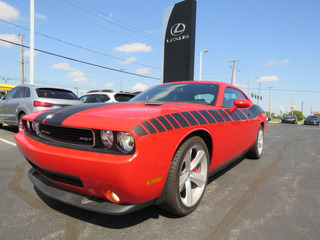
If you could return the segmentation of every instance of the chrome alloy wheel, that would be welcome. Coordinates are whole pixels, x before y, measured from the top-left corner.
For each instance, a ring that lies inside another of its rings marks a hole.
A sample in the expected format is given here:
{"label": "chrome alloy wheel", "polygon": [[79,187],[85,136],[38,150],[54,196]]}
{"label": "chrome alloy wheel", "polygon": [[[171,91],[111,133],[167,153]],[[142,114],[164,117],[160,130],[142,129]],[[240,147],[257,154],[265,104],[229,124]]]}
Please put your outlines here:
{"label": "chrome alloy wheel", "polygon": [[183,163],[181,165],[180,175],[179,182],[179,191],[181,200],[183,204],[187,207],[191,207],[198,203],[201,198],[206,186],[208,171],[208,162],[207,155],[205,151],[201,145],[195,144],[190,147],[186,153],[183,159]]}
{"label": "chrome alloy wheel", "polygon": [[259,130],[257,142],[258,144],[258,154],[261,155],[263,150],[264,144],[264,137],[263,130],[261,127]]}

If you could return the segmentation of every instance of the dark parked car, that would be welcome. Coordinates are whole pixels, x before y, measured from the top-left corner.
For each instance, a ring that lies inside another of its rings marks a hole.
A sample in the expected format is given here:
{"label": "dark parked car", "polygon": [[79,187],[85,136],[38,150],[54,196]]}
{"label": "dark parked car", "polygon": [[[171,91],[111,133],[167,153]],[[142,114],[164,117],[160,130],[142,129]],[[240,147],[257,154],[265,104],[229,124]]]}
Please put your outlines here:
{"label": "dark parked car", "polygon": [[73,92],[68,90],[48,87],[38,87],[31,85],[19,85],[8,92],[2,100],[0,100],[0,128],[4,123],[9,125],[16,126],[20,129],[21,120],[23,116],[32,112],[43,110],[52,109],[66,106],[83,104]]}
{"label": "dark parked car", "polygon": [[304,124],[307,125],[318,125],[319,127],[319,117],[315,115],[311,115],[309,116],[304,120]]}
{"label": "dark parked car", "polygon": [[298,118],[295,114],[289,114],[285,115],[282,119],[282,123],[290,123],[297,124]]}

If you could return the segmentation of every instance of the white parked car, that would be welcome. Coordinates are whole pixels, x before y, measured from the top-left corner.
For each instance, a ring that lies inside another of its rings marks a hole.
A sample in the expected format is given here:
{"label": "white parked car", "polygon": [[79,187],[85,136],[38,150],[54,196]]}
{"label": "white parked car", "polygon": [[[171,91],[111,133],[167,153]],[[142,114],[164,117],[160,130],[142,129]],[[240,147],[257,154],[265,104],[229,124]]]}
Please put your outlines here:
{"label": "white parked car", "polygon": [[136,95],[137,94],[126,92],[115,92],[112,90],[93,90],[80,97],[80,100],[85,103],[90,103],[109,102],[124,102],[128,101]]}

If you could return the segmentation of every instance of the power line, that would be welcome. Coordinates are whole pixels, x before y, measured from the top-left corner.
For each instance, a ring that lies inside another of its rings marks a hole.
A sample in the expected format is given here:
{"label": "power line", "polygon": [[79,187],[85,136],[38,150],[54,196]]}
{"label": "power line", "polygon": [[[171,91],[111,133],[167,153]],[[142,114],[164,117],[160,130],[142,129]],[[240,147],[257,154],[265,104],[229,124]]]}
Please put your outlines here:
{"label": "power line", "polygon": [[112,32],[120,36],[125,37],[131,38],[136,40],[140,40],[134,37],[123,34],[113,30],[104,26],[91,21],[74,14],[70,12],[53,5],[49,3],[44,0],[38,0],[40,1],[51,7],[56,9],[67,14],[79,19],[83,21],[91,24],[101,28],[108,31]]}
{"label": "power line", "polygon": [[83,5],[88,8],[93,10],[113,20],[114,21],[115,21],[124,25],[126,25],[126,26],[141,32],[147,35],[150,35],[152,38],[152,35],[147,33],[144,31],[131,25],[113,17],[113,16],[106,15],[105,13],[86,4],[78,0],[73,0]]}
{"label": "power line", "polygon": [[[147,78],[157,80],[162,80],[159,78],[154,77],[138,74],[126,71],[123,71],[116,69],[100,65],[88,62],[85,61],[72,58],[50,52],[35,48],[36,51],[44,53],[50,55],[66,59],[68,60],[77,62],[92,66],[101,68],[113,71],[120,72],[131,75]],[[20,44],[16,43],[3,39],[0,38],[0,41],[6,42],[17,46],[20,46]],[[23,45],[23,47],[27,48],[31,48],[29,46]]]}
{"label": "power line", "polygon": [[[151,68],[156,69],[161,69],[158,67],[150,66],[148,65],[136,62],[131,62],[124,59],[119,58],[111,55],[94,50],[75,44],[59,39],[45,34],[38,32],[34,32],[38,35],[54,40],[71,46],[94,53],[108,57],[121,61],[134,64],[137,65]],[[0,19],[0,21],[1,21],[8,24],[22,29],[28,31],[30,31],[30,29],[7,21],[2,19]]]}
{"label": "power line", "polygon": [[[79,9],[92,15],[105,21],[107,21],[119,27],[136,34],[154,41],[159,42],[160,42],[159,40],[149,37],[151,36],[146,36],[146,35],[142,30],[143,34],[128,28],[129,27],[122,26],[119,24],[113,21],[112,21],[108,19],[112,17],[106,15],[100,11],[97,10],[92,8],[89,6],[80,2],[78,2],[84,5],[88,8],[95,10],[93,11],[97,11],[101,14],[99,15],[98,15],[92,12],[77,5],[67,0],[61,0]],[[102,16],[103,15],[107,16],[107,18]],[[113,20],[115,19],[113,18],[112,18]],[[126,23],[125,25],[127,25]],[[139,31],[141,31],[140,29]]]}

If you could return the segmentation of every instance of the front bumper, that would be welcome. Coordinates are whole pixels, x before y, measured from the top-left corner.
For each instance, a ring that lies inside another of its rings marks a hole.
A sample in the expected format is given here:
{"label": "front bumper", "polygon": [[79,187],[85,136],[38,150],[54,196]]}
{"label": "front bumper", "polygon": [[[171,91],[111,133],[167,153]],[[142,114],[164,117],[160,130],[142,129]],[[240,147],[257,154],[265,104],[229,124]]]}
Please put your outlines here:
{"label": "front bumper", "polygon": [[[158,198],[163,190],[167,166],[158,161],[145,161],[152,158],[151,154],[136,154],[132,156],[113,155],[89,152],[56,147],[44,144],[36,141],[26,136],[20,131],[15,137],[18,148],[31,165],[47,180],[58,186],[83,195],[95,197],[99,199],[107,199],[109,191],[117,195],[120,200],[118,204],[126,204],[131,205],[142,204]],[[160,181],[149,183],[148,180],[158,179],[160,175]],[[142,148],[147,152],[150,148]]]}
{"label": "front bumper", "polygon": [[88,210],[95,212],[107,214],[112,215],[122,215],[130,213],[154,204],[156,200],[152,200],[144,203],[138,204],[115,204],[106,200],[92,197],[69,190],[56,185],[48,180],[42,176],[32,168],[28,174],[30,179],[36,188],[42,193],[48,197],[65,203],[73,206]]}
{"label": "front bumper", "polygon": [[283,119],[282,122],[285,123],[294,123],[298,120],[290,119]]}
{"label": "front bumper", "polygon": [[305,121],[304,124],[307,125],[319,125],[319,122],[313,121]]}

